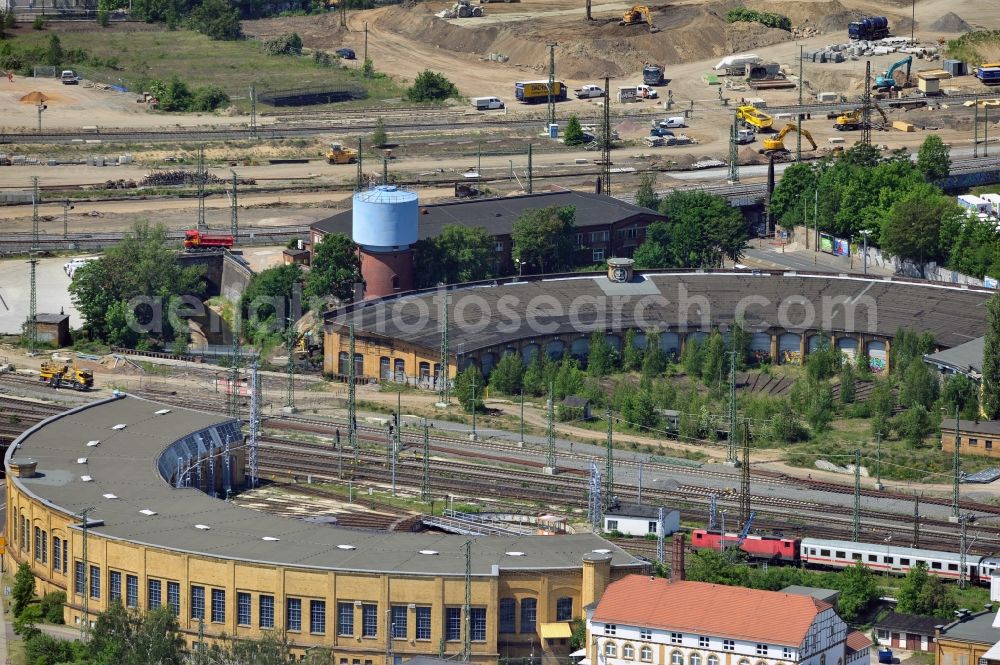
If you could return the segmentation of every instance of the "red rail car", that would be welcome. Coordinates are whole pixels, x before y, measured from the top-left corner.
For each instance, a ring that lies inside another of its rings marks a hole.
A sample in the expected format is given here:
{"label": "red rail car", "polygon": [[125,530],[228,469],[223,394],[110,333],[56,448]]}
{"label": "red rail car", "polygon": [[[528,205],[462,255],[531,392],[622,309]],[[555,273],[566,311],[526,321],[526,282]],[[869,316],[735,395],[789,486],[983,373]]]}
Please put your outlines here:
{"label": "red rail car", "polygon": [[234,239],[232,235],[224,234],[209,234],[200,232],[194,229],[186,231],[183,245],[187,249],[207,249],[230,248],[234,245]]}
{"label": "red rail car", "polygon": [[[798,539],[785,538],[777,536],[768,536],[748,535],[739,548],[749,554],[751,558],[772,561],[797,562],[799,554]],[[702,529],[697,529],[692,532],[691,544],[694,549],[722,549],[722,541],[723,537],[721,531],[709,531]],[[733,546],[739,541],[739,533],[726,533],[725,538],[725,546]]]}

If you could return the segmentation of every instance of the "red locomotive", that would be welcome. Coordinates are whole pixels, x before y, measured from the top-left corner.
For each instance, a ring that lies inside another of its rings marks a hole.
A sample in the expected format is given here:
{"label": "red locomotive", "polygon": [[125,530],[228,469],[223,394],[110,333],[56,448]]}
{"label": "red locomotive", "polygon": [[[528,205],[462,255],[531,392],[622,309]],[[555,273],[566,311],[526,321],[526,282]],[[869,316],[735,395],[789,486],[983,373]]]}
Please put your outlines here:
{"label": "red locomotive", "polygon": [[234,236],[226,234],[211,234],[203,233],[195,229],[186,230],[183,246],[187,249],[208,249],[231,248],[234,243]]}
{"label": "red locomotive", "polygon": [[[749,554],[750,558],[771,561],[797,562],[799,554],[798,540],[776,536],[766,536],[748,535],[744,536],[741,543],[741,534],[733,533],[726,533],[724,542],[727,547],[737,546]],[[694,549],[722,549],[722,531],[714,530],[697,529],[692,532],[691,544]]]}

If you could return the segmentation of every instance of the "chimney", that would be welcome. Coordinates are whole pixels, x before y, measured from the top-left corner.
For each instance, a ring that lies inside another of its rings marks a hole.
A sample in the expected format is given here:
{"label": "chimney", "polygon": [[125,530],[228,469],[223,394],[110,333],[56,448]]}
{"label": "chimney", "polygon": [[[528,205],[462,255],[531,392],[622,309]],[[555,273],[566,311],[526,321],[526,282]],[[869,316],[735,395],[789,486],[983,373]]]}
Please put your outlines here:
{"label": "chimney", "polygon": [[13,475],[20,478],[31,478],[36,475],[37,461],[31,458],[14,459],[12,458],[9,463],[10,468]]}
{"label": "chimney", "polygon": [[683,532],[677,532],[672,539],[671,544],[671,555],[670,582],[682,581],[686,578],[684,568],[685,564],[684,553],[684,536]]}

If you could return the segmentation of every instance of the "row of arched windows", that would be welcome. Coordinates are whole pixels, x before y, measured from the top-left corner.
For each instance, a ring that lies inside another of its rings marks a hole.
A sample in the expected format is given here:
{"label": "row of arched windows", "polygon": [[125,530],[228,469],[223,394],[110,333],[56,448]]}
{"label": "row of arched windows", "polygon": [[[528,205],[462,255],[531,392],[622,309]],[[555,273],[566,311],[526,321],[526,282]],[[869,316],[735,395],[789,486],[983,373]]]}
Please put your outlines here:
{"label": "row of arched windows", "polygon": [[[691,652],[686,658],[680,650],[673,650],[670,655],[670,665],[720,665],[720,659],[716,654],[710,654],[705,658],[700,652]],[[643,662],[653,662],[653,648],[649,645],[643,645],[638,650],[638,661]],[[621,658],[627,660],[635,660],[636,654],[636,648],[630,643],[624,643],[621,648]],[[605,642],[604,653],[605,657],[618,658],[618,646],[616,642],[610,640]],[[738,665],[751,665],[751,661],[745,658],[738,661]],[[758,661],[755,665],[768,665],[763,661]]]}

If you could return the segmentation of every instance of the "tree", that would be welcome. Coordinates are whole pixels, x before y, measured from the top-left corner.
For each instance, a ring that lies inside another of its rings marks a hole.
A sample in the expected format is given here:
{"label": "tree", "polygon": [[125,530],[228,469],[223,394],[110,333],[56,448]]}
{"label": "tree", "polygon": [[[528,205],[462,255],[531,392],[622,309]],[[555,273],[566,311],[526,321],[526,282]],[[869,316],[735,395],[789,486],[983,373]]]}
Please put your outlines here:
{"label": "tree", "polygon": [[524,267],[535,266],[539,273],[556,272],[568,269],[572,266],[576,247],[573,235],[575,231],[575,207],[571,206],[559,207],[554,206],[527,210],[513,223],[512,235],[514,259]]}
{"label": "tree", "polygon": [[691,337],[685,341],[681,355],[681,363],[686,374],[693,379],[697,377],[701,376],[705,358],[705,353],[704,344],[696,337]]}
{"label": "tree", "polygon": [[482,395],[486,383],[478,367],[471,363],[464,371],[458,374],[455,380],[454,392],[460,404],[466,412],[471,413],[475,411],[485,411]]}
{"label": "tree", "polygon": [[313,298],[333,297],[342,302],[349,302],[353,300],[355,284],[361,282],[360,264],[357,245],[345,234],[327,234],[314,246],[311,269],[306,276],[304,292],[306,296]]}
{"label": "tree", "polygon": [[701,374],[703,382],[709,387],[719,387],[725,375],[724,369],[726,365],[726,355],[725,342],[718,330],[713,330],[709,336],[705,346],[705,358]]}
{"label": "tree", "polygon": [[375,73],[373,62],[371,58],[366,58],[362,66],[362,76],[365,78],[374,78],[376,71]]}
{"label": "tree", "polygon": [[564,133],[564,144],[568,146],[582,145],[585,141],[585,136],[580,121],[576,115],[571,115],[567,123]]}
{"label": "tree", "polygon": [[640,178],[640,183],[636,192],[635,205],[653,210],[657,210],[659,203],[659,198],[656,193],[655,188],[656,177],[650,173],[644,173]]}
{"label": "tree", "polygon": [[10,8],[4,13],[3,18],[3,27],[7,29],[12,29],[16,28],[17,24],[17,18],[15,10],[13,5],[10,5]]}
{"label": "tree", "polygon": [[770,200],[770,209],[773,216],[784,227],[789,228],[803,223],[803,201],[812,199],[813,193],[817,186],[819,172],[810,163],[790,164],[776,184]]}
{"label": "tree", "polygon": [[231,7],[227,0],[205,0],[190,13],[191,24],[194,29],[214,40],[238,40],[243,37],[238,9]]}
{"label": "tree", "polygon": [[642,390],[629,390],[625,392],[625,397],[619,407],[622,419],[631,426],[640,430],[654,427],[658,424],[659,417],[648,391]]}
{"label": "tree", "polygon": [[579,361],[567,354],[562,359],[558,364],[554,375],[553,388],[555,395],[557,399],[562,399],[568,396],[578,395],[583,391],[585,375],[581,369]]}
{"label": "tree", "polygon": [[668,363],[668,359],[666,354],[662,349],[660,345],[660,333],[655,330],[646,332],[647,345],[643,355],[642,374],[645,378],[656,376],[664,372]]}
{"label": "tree", "polygon": [[982,377],[982,405],[985,416],[989,419],[997,419],[1000,415],[1000,294],[994,294],[987,303],[987,330],[985,338]]}
{"label": "tree", "polygon": [[44,57],[45,64],[56,67],[62,64],[64,54],[59,37],[55,34],[51,34],[48,39],[48,43]]}
{"label": "tree", "polygon": [[97,23],[102,27],[108,27],[110,24],[110,12],[106,9],[99,9],[97,13]]}
{"label": "tree", "polygon": [[384,122],[381,116],[376,121],[375,128],[372,137],[372,142],[373,146],[378,147],[385,146],[388,142],[388,137],[385,128]]}
{"label": "tree", "polygon": [[18,567],[13,587],[11,593],[13,603],[12,607],[12,611],[15,617],[20,616],[34,597],[34,577],[28,563],[21,563]]}
{"label": "tree", "polygon": [[933,428],[929,412],[922,404],[917,404],[905,410],[894,419],[893,426],[908,445],[914,448],[920,447]]}
{"label": "tree", "polygon": [[841,368],[839,379],[840,379],[840,392],[839,396],[841,404],[850,404],[854,402],[856,397],[856,384],[854,370],[853,366],[849,363],[844,362]]}
{"label": "tree", "polygon": [[426,102],[441,101],[451,98],[457,98],[459,94],[456,86],[442,74],[428,70],[423,70],[416,78],[413,85],[407,89],[406,94],[407,99],[412,102]]}
{"label": "tree", "polygon": [[302,279],[302,271],[300,265],[292,263],[267,269],[253,276],[241,297],[240,306],[245,321],[273,326],[282,329],[286,327],[286,318],[296,311],[296,300],[300,298],[300,287]]}
{"label": "tree", "polygon": [[184,642],[179,633],[178,623],[171,610],[166,607],[157,608],[144,614],[126,609],[117,601],[99,615],[86,647],[94,665],[145,665],[153,662],[159,665],[180,665],[185,662],[183,650]]}
{"label": "tree", "polygon": [[868,401],[871,415],[871,432],[873,437],[887,437],[890,431],[890,419],[895,407],[895,400],[892,390],[892,385],[888,379],[876,381]]}
{"label": "tree", "polygon": [[821,382],[810,385],[810,396],[805,417],[814,433],[819,433],[826,430],[833,418],[834,412],[834,405],[831,385],[827,382]]}
{"label": "tree", "polygon": [[938,397],[938,383],[927,365],[923,362],[912,362],[907,369],[900,387],[899,403],[908,408],[919,405],[927,409],[931,408]]}
{"label": "tree", "polygon": [[847,621],[854,621],[871,602],[879,597],[879,587],[873,573],[858,560],[854,565],[842,571],[838,579],[841,593],[838,603],[839,614]]}
{"label": "tree", "polygon": [[454,224],[445,224],[438,236],[419,240],[415,245],[414,249],[418,288],[432,287],[438,284],[452,284],[487,279],[496,276],[495,267],[497,263],[494,237],[482,227],[472,227]]}
{"label": "tree", "polygon": [[496,392],[509,395],[517,394],[522,390],[525,371],[525,366],[519,353],[506,353],[491,371],[489,379],[490,388]]}
{"label": "tree", "polygon": [[917,168],[928,182],[938,181],[948,176],[951,163],[949,153],[950,149],[944,143],[938,134],[932,133],[925,138],[918,152],[917,161]]}
{"label": "tree", "polygon": [[654,222],[647,227],[645,239],[636,249],[633,257],[637,268],[657,269],[674,267],[673,258],[669,248],[670,244],[670,226],[664,222]]}
{"label": "tree", "polygon": [[890,207],[886,221],[882,227],[880,240],[883,250],[889,254],[915,263],[924,277],[926,264],[932,261],[940,261],[946,256],[940,242],[942,220],[962,214],[958,206],[933,186],[924,184],[914,188],[905,194]]}
{"label": "tree", "polygon": [[734,261],[740,259],[748,237],[746,222],[738,209],[730,206],[724,197],[697,190],[687,191],[674,191],[660,201],[659,211],[668,217],[670,243],[667,248],[671,256],[672,267],[712,268],[720,265],[724,256]]}
{"label": "tree", "polygon": [[616,352],[613,346],[607,339],[603,331],[599,330],[595,330],[592,334],[590,340],[587,368],[588,374],[595,377],[606,376],[612,372],[616,364]]}
{"label": "tree", "polygon": [[949,416],[953,416],[957,409],[962,419],[973,419],[977,417],[979,412],[979,397],[977,384],[964,374],[953,374],[945,377],[941,392],[941,399]]}
{"label": "tree", "polygon": [[622,369],[626,371],[637,371],[642,368],[644,351],[638,347],[636,343],[636,332],[630,328],[625,335],[623,347],[622,362]]}
{"label": "tree", "polygon": [[957,605],[951,589],[944,585],[939,577],[928,575],[927,566],[924,562],[918,562],[906,575],[897,594],[897,612],[927,616],[936,616],[944,619],[952,617]]}
{"label": "tree", "polygon": [[186,111],[190,109],[193,102],[193,95],[186,83],[177,76],[175,74],[163,88],[163,92],[156,95],[159,102],[159,108],[166,111]]}

